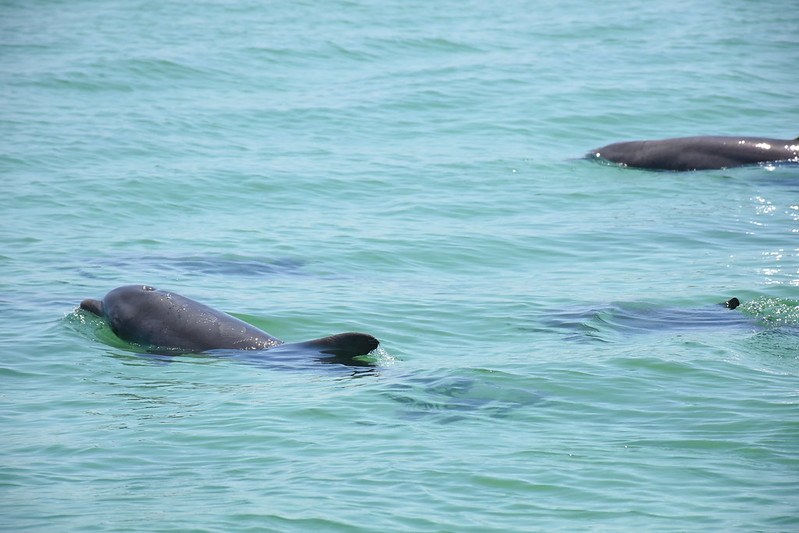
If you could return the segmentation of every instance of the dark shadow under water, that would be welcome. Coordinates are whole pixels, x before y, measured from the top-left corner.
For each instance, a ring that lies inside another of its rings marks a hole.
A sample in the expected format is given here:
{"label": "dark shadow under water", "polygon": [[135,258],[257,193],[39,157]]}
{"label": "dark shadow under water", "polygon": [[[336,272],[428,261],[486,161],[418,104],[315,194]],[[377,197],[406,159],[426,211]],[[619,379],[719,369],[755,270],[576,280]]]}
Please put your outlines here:
{"label": "dark shadow under water", "polygon": [[687,307],[667,306],[642,302],[614,302],[602,305],[573,306],[565,309],[549,310],[540,319],[541,327],[534,330],[557,331],[564,335],[566,339],[579,342],[610,342],[633,335],[652,334],[666,334],[671,332],[707,330],[722,330],[747,334],[756,334],[780,327],[788,335],[795,335],[799,326],[799,307],[795,301],[777,299],[760,298],[744,303],[735,309],[730,309],[721,304],[691,308]]}
{"label": "dark shadow under water", "polygon": [[443,424],[457,422],[475,417],[506,418],[516,411],[543,401],[543,396],[536,391],[520,386],[524,379],[501,372],[478,369],[453,369],[449,375],[421,375],[407,376],[385,387],[382,393],[388,398],[400,404],[400,416],[405,419],[424,419]]}
{"label": "dark shadow under water", "polygon": [[[222,254],[208,254],[189,256],[149,255],[93,258],[82,260],[77,270],[86,277],[95,278],[97,273],[109,270],[133,271],[146,274],[152,271],[162,277],[164,272],[179,272],[183,274],[196,274],[253,277],[273,275],[308,275],[303,269],[307,262],[295,259]],[[70,265],[70,270],[75,267]]]}

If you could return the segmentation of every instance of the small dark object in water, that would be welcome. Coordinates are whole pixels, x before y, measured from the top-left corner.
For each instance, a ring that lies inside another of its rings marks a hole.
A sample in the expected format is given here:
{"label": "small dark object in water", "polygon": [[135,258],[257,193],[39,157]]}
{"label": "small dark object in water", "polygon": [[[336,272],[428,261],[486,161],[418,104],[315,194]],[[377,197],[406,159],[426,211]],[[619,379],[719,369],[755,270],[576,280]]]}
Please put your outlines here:
{"label": "small dark object in water", "polygon": [[724,304],[727,308],[732,309],[736,309],[740,304],[740,302],[738,298],[733,297],[733,298],[729,300]]}

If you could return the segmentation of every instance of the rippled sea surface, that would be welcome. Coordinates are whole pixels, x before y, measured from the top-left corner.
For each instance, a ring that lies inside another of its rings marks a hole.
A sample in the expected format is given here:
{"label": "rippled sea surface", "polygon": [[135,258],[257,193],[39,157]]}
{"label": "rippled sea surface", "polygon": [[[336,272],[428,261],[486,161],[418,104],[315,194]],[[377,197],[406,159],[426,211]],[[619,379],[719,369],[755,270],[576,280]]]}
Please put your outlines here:
{"label": "rippled sea surface", "polygon": [[[0,4],[0,525],[3,531],[302,532],[797,531],[799,522],[799,165],[778,165],[681,173],[642,171],[581,159],[588,150],[620,140],[706,135],[799,136],[799,12],[794,1],[551,2],[359,1],[300,2],[13,0]],[[289,342],[347,331],[366,331],[382,340],[369,368],[264,358],[244,362],[210,355],[145,358],[118,341],[103,324],[75,310],[80,301],[135,282],[172,290],[234,314]],[[744,303],[735,311],[716,305],[736,296]]]}

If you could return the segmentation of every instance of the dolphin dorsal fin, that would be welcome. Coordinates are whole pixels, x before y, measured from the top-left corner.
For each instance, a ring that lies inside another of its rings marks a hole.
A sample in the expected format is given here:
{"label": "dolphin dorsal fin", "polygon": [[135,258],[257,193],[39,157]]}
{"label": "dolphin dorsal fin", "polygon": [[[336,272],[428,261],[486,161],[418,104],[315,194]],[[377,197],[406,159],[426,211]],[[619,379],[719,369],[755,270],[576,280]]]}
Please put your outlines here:
{"label": "dolphin dorsal fin", "polygon": [[331,354],[339,356],[354,357],[365,355],[377,348],[379,341],[371,335],[360,333],[348,332],[294,344],[315,349],[322,353]]}

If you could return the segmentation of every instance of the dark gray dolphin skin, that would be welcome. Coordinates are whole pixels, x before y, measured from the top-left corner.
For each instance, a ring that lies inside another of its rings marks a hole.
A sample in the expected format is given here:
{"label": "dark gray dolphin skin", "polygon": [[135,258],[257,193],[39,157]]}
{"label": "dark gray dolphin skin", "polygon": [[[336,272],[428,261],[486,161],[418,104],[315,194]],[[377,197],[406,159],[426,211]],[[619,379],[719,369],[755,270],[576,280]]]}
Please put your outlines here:
{"label": "dark gray dolphin skin", "polygon": [[588,153],[587,157],[600,158],[625,166],[656,170],[686,171],[728,168],[767,162],[788,161],[799,161],[799,139],[787,140],[757,137],[717,136],[694,136],[655,140],[633,141],[616,143],[592,150]]}
{"label": "dark gray dolphin skin", "polygon": [[368,354],[379,345],[379,341],[370,335],[359,333],[344,333],[299,343],[286,343],[239,319],[178,294],[144,285],[128,285],[111,290],[102,300],[86,299],[81,302],[80,308],[106,319],[114,333],[122,340],[144,346],[150,351],[165,353],[196,353],[214,350],[267,350],[281,345],[333,356],[344,359]]}

